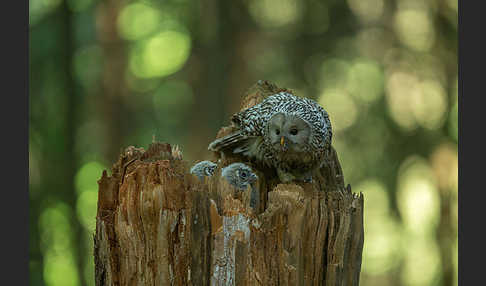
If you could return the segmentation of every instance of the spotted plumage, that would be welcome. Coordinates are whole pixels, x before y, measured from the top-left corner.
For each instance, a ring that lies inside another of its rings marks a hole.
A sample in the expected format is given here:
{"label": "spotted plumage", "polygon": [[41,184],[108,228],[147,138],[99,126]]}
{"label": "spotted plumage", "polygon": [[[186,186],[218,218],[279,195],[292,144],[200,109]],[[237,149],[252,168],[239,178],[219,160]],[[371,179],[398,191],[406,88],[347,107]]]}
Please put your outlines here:
{"label": "spotted plumage", "polygon": [[[288,92],[280,92],[266,98],[260,103],[233,115],[232,122],[236,131],[222,138],[217,139],[209,145],[209,150],[218,151],[231,151],[236,154],[240,154],[265,165],[276,169],[281,181],[286,182],[297,179],[308,180],[313,169],[320,166],[331,145],[332,131],[328,114],[320,105],[311,99],[298,97]],[[277,139],[281,135],[280,145]],[[285,134],[279,134],[285,130]]]}
{"label": "spotted plumage", "polygon": [[193,166],[190,170],[190,173],[196,175],[201,181],[205,176],[209,177],[213,175],[218,165],[210,161],[201,161]]}

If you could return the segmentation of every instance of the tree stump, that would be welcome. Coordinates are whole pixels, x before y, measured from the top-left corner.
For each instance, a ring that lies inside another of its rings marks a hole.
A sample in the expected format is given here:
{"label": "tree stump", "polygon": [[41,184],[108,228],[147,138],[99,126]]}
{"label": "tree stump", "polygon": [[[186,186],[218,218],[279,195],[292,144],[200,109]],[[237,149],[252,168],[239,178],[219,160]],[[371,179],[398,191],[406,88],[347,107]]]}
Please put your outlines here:
{"label": "tree stump", "polygon": [[[344,286],[359,285],[363,239],[363,195],[353,193],[350,186],[345,187],[342,171],[334,148],[321,169],[314,175],[312,183],[299,183],[281,184],[275,174],[262,170],[254,169],[258,176],[259,201],[254,209],[249,206],[250,191],[238,192],[221,177],[221,168],[241,158],[218,158],[218,168],[213,176],[201,180],[189,173],[190,164],[182,160],[182,155],[178,148],[165,143],[152,143],[146,151],[142,148],[128,147],[113,166],[111,177],[104,171],[99,182],[99,194],[94,241],[95,271],[96,285],[323,285]],[[241,107],[258,103],[259,90],[251,89]],[[217,136],[223,136],[229,129],[224,127]],[[259,86],[269,83],[259,81]]]}

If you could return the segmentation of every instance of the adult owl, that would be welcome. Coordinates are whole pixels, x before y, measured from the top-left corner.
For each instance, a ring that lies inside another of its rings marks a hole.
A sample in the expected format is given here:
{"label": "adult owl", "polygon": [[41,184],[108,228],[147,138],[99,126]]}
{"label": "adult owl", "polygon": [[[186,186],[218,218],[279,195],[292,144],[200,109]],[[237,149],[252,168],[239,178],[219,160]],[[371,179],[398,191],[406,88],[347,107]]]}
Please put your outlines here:
{"label": "adult owl", "polygon": [[230,151],[235,154],[239,154],[264,165],[275,168],[281,181],[285,183],[295,180],[310,181],[312,177],[312,171],[316,168],[320,167],[330,148],[332,136],[332,129],[328,114],[318,103],[313,100],[296,96],[288,92],[284,91],[267,97],[260,103],[233,115],[231,120],[235,130],[234,132],[210,143],[208,150],[224,152]]}

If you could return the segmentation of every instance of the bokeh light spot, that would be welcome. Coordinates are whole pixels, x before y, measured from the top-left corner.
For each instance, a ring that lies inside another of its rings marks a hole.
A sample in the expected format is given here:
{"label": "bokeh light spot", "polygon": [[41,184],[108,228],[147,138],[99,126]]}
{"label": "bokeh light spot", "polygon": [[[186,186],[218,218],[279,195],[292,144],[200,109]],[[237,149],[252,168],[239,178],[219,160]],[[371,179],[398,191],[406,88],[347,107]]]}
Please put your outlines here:
{"label": "bokeh light spot", "polygon": [[402,9],[397,12],[394,21],[394,26],[400,41],[408,47],[414,50],[424,52],[429,51],[435,41],[435,33],[430,16],[425,8],[421,10],[415,9]]}
{"label": "bokeh light spot", "polygon": [[[386,188],[382,182],[376,179],[368,179],[355,186],[354,188],[366,196],[367,203],[367,207],[364,213],[365,217],[371,214],[370,221],[371,222],[373,217],[388,215],[389,209],[389,200]],[[365,220],[368,221],[368,219]]]}
{"label": "bokeh light spot", "polygon": [[145,4],[139,2],[135,2],[124,7],[119,16],[117,24],[121,36],[126,39],[131,40],[135,40],[150,34],[156,30],[159,25],[162,18],[160,12],[155,8]]}
{"label": "bokeh light spot", "polygon": [[333,131],[338,132],[342,131],[354,124],[357,118],[358,114],[358,108],[352,97],[345,91],[340,89],[325,89],[322,93],[319,99],[319,104],[324,107],[329,114],[329,116],[333,125]]}
{"label": "bokeh light spot", "polygon": [[76,190],[78,194],[88,190],[98,190],[98,186],[97,181],[101,178],[103,170],[107,169],[100,162],[93,161],[83,165],[78,171],[75,177],[75,182]]}
{"label": "bokeh light spot", "polygon": [[82,225],[89,231],[95,231],[96,217],[97,207],[98,193],[97,189],[89,189],[91,190],[86,190],[81,193],[78,197],[76,203],[76,210],[78,218]]}
{"label": "bokeh light spot", "polygon": [[458,0],[447,0],[445,1],[447,5],[447,6],[457,13],[458,11]]}
{"label": "bokeh light spot", "polygon": [[57,203],[56,205],[46,208],[41,214],[38,221],[40,234],[41,246],[42,251],[45,252],[52,250],[61,253],[68,250],[70,246],[70,239],[71,227],[68,215],[69,215],[69,207],[62,203]]}
{"label": "bokeh light spot", "polygon": [[412,130],[418,125],[431,130],[436,129],[441,127],[445,120],[445,116],[447,105],[445,91],[438,82],[427,80],[420,82],[416,76],[412,74],[400,71],[394,71],[388,78],[386,88],[387,102],[390,112],[391,117],[402,127],[407,130]]}
{"label": "bokeh light spot", "polygon": [[413,98],[412,105],[412,111],[418,123],[422,126],[429,129],[436,129],[442,126],[447,105],[445,91],[440,85],[440,84],[434,81],[425,81],[420,83],[417,90],[411,94]]}
{"label": "bokeh light spot", "polygon": [[383,0],[368,0],[364,1],[358,0],[347,0],[348,4],[353,13],[360,19],[364,22],[368,22],[375,21],[381,18],[383,12],[384,4]]}
{"label": "bokeh light spot", "polygon": [[438,224],[440,213],[439,207],[440,202],[436,179],[430,166],[423,158],[412,156],[404,161],[400,167],[398,179],[397,201],[399,210],[404,222],[406,229],[412,234],[422,236],[427,235],[431,235]]}
{"label": "bokeh light spot", "polygon": [[148,39],[136,44],[135,48],[132,51],[130,62],[130,69],[136,76],[144,78],[157,77],[161,77],[169,75],[179,70],[185,63],[189,56],[191,44],[190,36],[186,32],[171,30],[160,32],[160,33]]}
{"label": "bokeh light spot", "polygon": [[445,143],[438,146],[433,152],[431,156],[431,164],[441,190],[457,193],[458,185],[458,160],[457,145],[449,144],[450,143]]}
{"label": "bokeh light spot", "polygon": [[40,21],[41,19],[49,13],[56,9],[62,2],[62,0],[29,0],[29,25],[33,25]]}
{"label": "bokeh light spot", "polygon": [[401,274],[404,285],[409,286],[425,286],[434,285],[434,282],[438,275],[440,270],[440,258],[438,248],[436,242],[431,239],[409,239],[406,246],[404,267]]}
{"label": "bokeh light spot", "polygon": [[295,23],[300,19],[302,12],[302,5],[300,1],[294,0],[254,0],[249,3],[249,11],[256,21],[256,22],[264,27],[271,28],[277,28]]}
{"label": "bokeh light spot", "polygon": [[52,286],[75,286],[79,285],[78,272],[74,259],[73,253],[72,232],[70,220],[70,209],[66,204],[58,202],[54,205],[46,208],[41,214],[39,218],[39,227],[41,243],[41,249],[44,255],[44,269],[43,273],[46,284]]}
{"label": "bokeh light spot", "polygon": [[368,60],[357,60],[351,67],[349,71],[348,82],[348,89],[351,95],[358,99],[362,100],[366,102],[372,102],[376,100],[383,94],[384,86],[384,77],[383,72],[380,66],[375,62]]}
{"label": "bokeh light spot", "polygon": [[[340,162],[343,169],[343,173],[346,174],[346,180],[351,182],[356,180],[354,179],[361,176],[362,171],[365,167],[366,162],[363,160],[355,160],[356,157],[359,156],[360,150],[356,150],[359,148],[354,148],[355,146],[348,140],[346,140],[346,136],[340,136],[339,132],[335,137],[333,133],[332,144],[338,154]],[[334,124],[333,118],[330,123]]]}
{"label": "bokeh light spot", "polygon": [[363,271],[371,275],[378,275],[386,272],[398,265],[401,254],[400,230],[397,223],[390,214],[389,201],[386,189],[383,183],[375,179],[367,179],[356,186],[354,189],[364,193],[366,200],[366,206],[364,209],[365,241],[363,249]]}
{"label": "bokeh light spot", "polygon": [[390,76],[388,78],[386,87],[387,91],[387,102],[391,117],[401,127],[406,130],[413,130],[417,125],[417,124],[413,116],[411,116],[410,103],[410,91],[418,86],[418,80],[413,75],[402,72],[395,72]]}
{"label": "bokeh light spot", "polygon": [[44,278],[47,286],[76,286],[80,285],[78,277],[78,271],[76,265],[75,260],[73,256],[72,251],[68,251],[61,253],[56,252],[52,251],[48,251],[45,255],[44,260]]}

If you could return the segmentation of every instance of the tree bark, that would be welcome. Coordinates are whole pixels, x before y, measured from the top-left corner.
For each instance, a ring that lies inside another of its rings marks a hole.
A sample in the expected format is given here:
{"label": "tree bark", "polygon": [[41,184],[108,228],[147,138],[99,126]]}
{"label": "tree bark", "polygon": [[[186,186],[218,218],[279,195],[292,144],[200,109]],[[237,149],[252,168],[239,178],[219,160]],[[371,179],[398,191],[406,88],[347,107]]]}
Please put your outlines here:
{"label": "tree bark", "polygon": [[[95,241],[95,273],[96,285],[324,285],[359,285],[363,239],[363,195],[353,193],[350,186],[345,187],[342,171],[334,148],[321,169],[315,173],[311,183],[280,184],[275,174],[253,168],[259,178],[257,185],[260,195],[260,199],[254,211],[249,205],[250,192],[237,192],[221,176],[221,167],[240,158],[218,158],[218,168],[212,177],[206,177],[203,182],[189,173],[189,164],[182,160],[182,155],[178,148],[164,143],[152,143],[146,151],[142,148],[128,147],[113,167],[111,177],[105,170],[99,182],[99,194]],[[254,105],[257,101],[254,94],[247,97]],[[223,128],[219,136],[229,131]],[[242,107],[248,107],[249,103],[243,102]]]}

